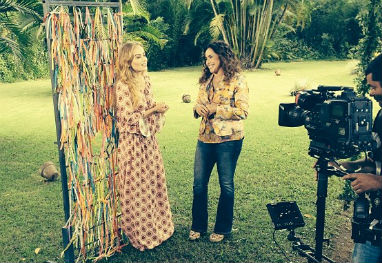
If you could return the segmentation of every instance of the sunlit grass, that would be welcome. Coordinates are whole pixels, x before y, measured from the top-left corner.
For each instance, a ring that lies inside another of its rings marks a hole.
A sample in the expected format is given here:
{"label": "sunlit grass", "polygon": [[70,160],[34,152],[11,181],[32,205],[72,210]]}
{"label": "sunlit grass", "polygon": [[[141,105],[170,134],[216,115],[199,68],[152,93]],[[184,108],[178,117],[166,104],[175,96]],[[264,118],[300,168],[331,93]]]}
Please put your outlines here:
{"label": "sunlit grass", "polygon": [[[250,90],[250,111],[246,126],[246,134],[235,177],[236,196],[234,229],[232,238],[220,244],[210,244],[207,237],[195,243],[187,241],[191,218],[193,161],[199,122],[192,117],[192,107],[197,94],[200,71],[199,67],[183,68],[150,73],[156,100],[167,102],[170,108],[167,114],[166,125],[158,137],[165,164],[170,199],[176,231],[172,238],[157,248],[143,253],[129,247],[113,258],[113,262],[183,262],[286,262],[272,241],[273,228],[265,206],[269,202],[296,200],[305,218],[307,226],[299,231],[312,246],[314,242],[315,188],[312,166],[315,160],[307,155],[308,141],[307,131],[303,127],[295,128],[278,127],[278,103],[294,101],[288,94],[297,81],[306,80],[314,87],[318,84],[331,85],[353,86],[349,61],[314,62],[280,63],[265,64],[260,71],[245,72]],[[47,160],[58,161],[52,99],[49,79],[9,84],[0,84],[0,221],[0,262],[43,262],[47,260],[64,261],[58,257],[61,251],[61,228],[64,223],[61,189],[61,182],[45,183],[38,174],[38,168]],[[329,181],[326,233],[329,237],[334,234],[344,218],[338,217],[342,203],[336,199],[342,188],[342,180],[332,177]],[[210,181],[209,195],[210,215],[209,231],[212,231],[219,192],[216,169]],[[281,245],[290,251],[290,245],[284,232],[277,235]],[[189,104],[182,103],[181,98],[184,93],[191,94],[193,102]],[[281,77],[274,74],[274,69],[281,69]],[[38,255],[34,253],[35,248],[42,248]],[[296,257],[297,261],[306,262]]]}

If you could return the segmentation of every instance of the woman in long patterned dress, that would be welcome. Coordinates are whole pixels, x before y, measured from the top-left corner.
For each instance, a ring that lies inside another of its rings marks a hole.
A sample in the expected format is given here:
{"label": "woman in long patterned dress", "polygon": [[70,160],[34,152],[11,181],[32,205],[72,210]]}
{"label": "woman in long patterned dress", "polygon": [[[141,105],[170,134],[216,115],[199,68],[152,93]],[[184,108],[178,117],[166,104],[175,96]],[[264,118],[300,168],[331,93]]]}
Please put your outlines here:
{"label": "woman in long patterned dress", "polygon": [[117,80],[115,90],[115,101],[117,121],[117,127],[119,132],[118,155],[118,185],[121,210],[121,228],[129,239],[130,244],[141,251],[154,248],[173,235],[174,229],[167,191],[164,167],[162,158],[155,135],[163,127],[164,113],[169,109],[165,103],[155,103],[153,99],[150,81],[147,75],[147,59],[143,48],[139,43],[128,42],[121,48],[117,64]]}

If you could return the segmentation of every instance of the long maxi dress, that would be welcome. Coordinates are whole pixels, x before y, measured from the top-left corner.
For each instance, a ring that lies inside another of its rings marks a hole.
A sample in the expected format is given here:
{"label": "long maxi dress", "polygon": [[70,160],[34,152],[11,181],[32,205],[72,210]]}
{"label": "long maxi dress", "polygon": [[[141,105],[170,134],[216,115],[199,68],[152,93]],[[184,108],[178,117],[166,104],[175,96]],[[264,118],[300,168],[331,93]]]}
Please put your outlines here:
{"label": "long maxi dress", "polygon": [[150,109],[155,105],[153,99],[150,81],[147,76],[145,78],[144,97],[134,110],[131,101],[131,95],[127,86],[121,82],[116,83],[116,91],[117,127],[119,131],[118,155],[118,182],[119,196],[121,211],[121,227],[125,234],[129,239],[130,244],[141,251],[154,248],[173,235],[174,228],[167,191],[165,172],[162,158],[155,135],[162,127],[164,122],[164,118],[163,114],[155,113],[143,118],[143,111]]}

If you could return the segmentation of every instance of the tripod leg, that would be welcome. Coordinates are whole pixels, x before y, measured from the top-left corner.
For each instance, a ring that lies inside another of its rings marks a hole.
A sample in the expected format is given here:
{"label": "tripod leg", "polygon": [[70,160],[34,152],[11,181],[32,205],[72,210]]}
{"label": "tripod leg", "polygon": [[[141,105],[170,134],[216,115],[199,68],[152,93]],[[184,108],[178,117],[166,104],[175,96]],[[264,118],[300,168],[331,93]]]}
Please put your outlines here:
{"label": "tripod leg", "polygon": [[316,241],[315,254],[315,258],[321,263],[322,257],[322,246],[324,233],[325,217],[325,206],[327,194],[328,180],[328,176],[325,172],[328,166],[328,161],[320,161],[320,165],[316,166],[317,171],[318,175],[317,198],[317,202],[316,204],[317,208],[316,225],[316,235],[315,237]]}

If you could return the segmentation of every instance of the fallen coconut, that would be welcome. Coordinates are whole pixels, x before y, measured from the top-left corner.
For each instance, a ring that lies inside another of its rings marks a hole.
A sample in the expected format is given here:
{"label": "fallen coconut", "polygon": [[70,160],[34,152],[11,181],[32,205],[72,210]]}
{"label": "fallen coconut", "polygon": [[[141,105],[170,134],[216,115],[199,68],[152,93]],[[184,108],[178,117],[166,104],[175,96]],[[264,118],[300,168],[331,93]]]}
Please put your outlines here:
{"label": "fallen coconut", "polygon": [[49,161],[43,164],[40,169],[41,171],[40,173],[42,177],[46,179],[48,181],[53,181],[57,179],[59,175],[59,173],[53,162]]}

